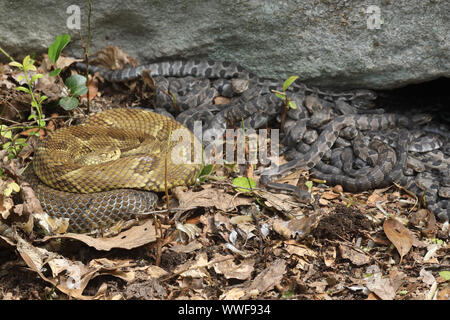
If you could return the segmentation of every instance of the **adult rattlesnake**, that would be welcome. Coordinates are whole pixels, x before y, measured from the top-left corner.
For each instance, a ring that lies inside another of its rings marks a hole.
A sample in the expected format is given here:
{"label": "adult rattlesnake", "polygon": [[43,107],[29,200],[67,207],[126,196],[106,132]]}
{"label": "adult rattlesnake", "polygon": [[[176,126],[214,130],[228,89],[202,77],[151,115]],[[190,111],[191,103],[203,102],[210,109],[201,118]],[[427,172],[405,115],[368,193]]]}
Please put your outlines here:
{"label": "adult rattlesnake", "polygon": [[44,185],[29,171],[28,179],[34,188],[45,211],[51,215],[61,216],[70,218],[70,231],[83,232],[107,226],[118,219],[129,218],[134,214],[151,209],[156,199],[152,191],[159,192],[176,186],[193,184],[201,166],[201,150],[200,157],[194,158],[195,143],[200,144],[189,129],[168,117],[148,111],[118,108],[91,115],[83,124],[59,129],[52,133],[38,146],[33,163],[34,172]]}

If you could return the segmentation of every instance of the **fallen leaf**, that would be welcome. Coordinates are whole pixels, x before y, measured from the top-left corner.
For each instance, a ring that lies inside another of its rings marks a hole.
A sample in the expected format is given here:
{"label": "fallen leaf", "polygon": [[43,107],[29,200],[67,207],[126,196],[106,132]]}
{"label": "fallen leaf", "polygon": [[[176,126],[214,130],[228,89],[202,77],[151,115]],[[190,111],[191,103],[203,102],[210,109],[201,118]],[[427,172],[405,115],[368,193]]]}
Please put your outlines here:
{"label": "fallen leaf", "polygon": [[203,190],[199,191],[187,190],[183,187],[177,187],[172,190],[173,194],[178,198],[180,207],[185,209],[200,207],[215,207],[218,209],[226,212],[234,210],[238,205],[250,205],[253,201],[253,199],[248,197],[232,195],[227,193],[223,189],[214,188],[210,185],[203,185]]}
{"label": "fallen leaf", "polygon": [[329,267],[333,266],[335,264],[335,260],[337,255],[336,252],[336,248],[333,246],[328,246],[324,251],[322,255],[326,266]]}
{"label": "fallen leaf", "polygon": [[264,203],[267,207],[275,209],[282,212],[294,213],[292,214],[298,213],[295,211],[299,211],[301,207],[294,197],[290,195],[279,193],[281,194],[276,194],[266,191],[258,190],[253,192],[261,198],[265,200]]}
{"label": "fallen leaf", "polygon": [[369,266],[366,273],[371,275],[365,279],[367,288],[383,300],[393,300],[396,293],[393,287],[389,278],[383,278],[382,273],[376,265],[372,266]]}
{"label": "fallen leaf", "polygon": [[383,228],[385,233],[389,240],[393,243],[400,255],[400,264],[404,256],[409,252],[411,248],[413,243],[413,239],[408,229],[403,226],[399,221],[393,218],[390,218],[384,221]]}
{"label": "fallen leaf", "polygon": [[[89,82],[88,88],[89,96],[89,101],[90,101],[95,98],[98,92],[98,81],[95,77],[90,81]],[[82,98],[87,98],[87,93],[83,95]]]}
{"label": "fallen leaf", "polygon": [[365,265],[363,264],[367,264],[370,262],[370,258],[366,255],[352,248],[345,245],[340,245],[339,248],[342,258],[350,260],[352,263],[358,266]]}
{"label": "fallen leaf", "polygon": [[274,219],[272,223],[273,229],[282,236],[286,239],[294,238],[300,240],[304,238],[312,232],[317,226],[320,220],[320,214],[313,214],[313,215],[297,218],[286,221],[279,219]]}
{"label": "fallen leaf", "polygon": [[286,262],[281,259],[277,259],[272,263],[265,269],[260,273],[255,278],[251,283],[251,285],[246,289],[247,293],[246,297],[250,297],[256,293],[260,294],[272,289],[276,285],[280,283],[286,271]]}
{"label": "fallen leaf", "polygon": [[113,46],[109,46],[99,51],[95,54],[95,58],[90,60],[90,63],[100,66],[106,69],[112,70],[116,70],[121,69],[130,65],[135,66],[137,65],[137,61],[131,57],[123,51],[117,47]]}
{"label": "fallen leaf", "polygon": [[336,199],[340,197],[340,194],[339,194],[332,192],[331,192],[326,191],[321,194],[321,197],[325,199],[330,200]]}
{"label": "fallen leaf", "polygon": [[3,219],[7,219],[10,213],[10,209],[14,206],[14,204],[13,200],[9,197],[3,196],[5,195],[0,194],[0,213]]}
{"label": "fallen leaf", "polygon": [[254,270],[254,266],[255,262],[253,259],[245,259],[239,264],[235,264],[233,260],[231,255],[227,256],[223,256],[219,254],[215,255],[215,259],[223,259],[230,256],[230,259],[224,260],[213,265],[214,269],[217,274],[223,274],[226,279],[233,279],[244,280],[249,279],[251,275]]}
{"label": "fallen leaf", "polygon": [[215,102],[213,103],[217,105],[221,105],[230,104],[231,103],[231,99],[221,96],[218,96],[216,97],[215,97],[213,101]]}
{"label": "fallen leaf", "polygon": [[196,240],[192,241],[185,245],[183,244],[174,244],[169,247],[169,250],[179,253],[189,253],[199,249],[203,247],[203,246],[201,243]]}
{"label": "fallen leaf", "polygon": [[439,291],[437,296],[437,300],[450,300],[450,285],[447,285],[447,286]]}
{"label": "fallen leaf", "polygon": [[160,277],[168,275],[168,272],[163,269],[160,267],[152,265],[151,265],[147,267],[146,268],[145,270],[150,279],[153,278],[160,278]]}
{"label": "fallen leaf", "polygon": [[209,276],[209,275],[206,269],[208,265],[208,260],[206,252],[202,252],[198,254],[195,261],[189,261],[176,267],[173,273],[179,273],[183,277],[201,278]]}
{"label": "fallen leaf", "polygon": [[96,238],[83,234],[70,233],[61,235],[49,236],[44,237],[42,241],[58,238],[65,238],[74,239],[82,242],[89,246],[93,247],[98,250],[104,251],[108,251],[114,248],[132,249],[156,241],[155,229],[152,220],[149,220],[142,225],[133,227],[121,233],[114,237],[108,238]]}
{"label": "fallen leaf", "polygon": [[232,289],[225,292],[218,298],[221,300],[238,300],[242,298],[246,293],[244,289],[240,288],[232,288]]}

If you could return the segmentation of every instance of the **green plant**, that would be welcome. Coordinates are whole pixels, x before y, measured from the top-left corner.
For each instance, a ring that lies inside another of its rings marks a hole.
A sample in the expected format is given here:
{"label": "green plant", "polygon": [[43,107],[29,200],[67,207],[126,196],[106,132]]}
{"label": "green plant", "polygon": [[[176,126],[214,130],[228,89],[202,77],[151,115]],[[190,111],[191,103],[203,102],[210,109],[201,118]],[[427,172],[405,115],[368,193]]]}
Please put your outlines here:
{"label": "green plant", "polygon": [[[69,111],[75,109],[79,104],[79,97],[87,93],[88,89],[86,85],[86,77],[76,74],[67,78],[64,83],[69,90],[69,94],[66,96],[59,99],[59,104],[64,110]],[[63,49],[71,40],[70,35],[64,34],[56,37],[55,41],[51,45],[48,50],[48,56],[53,65],[54,70],[50,72],[50,76],[59,76],[61,69],[56,67],[57,62]]]}
{"label": "green plant", "polygon": [[[8,142],[6,142],[2,144],[2,149],[8,151],[8,157],[10,158],[14,158],[19,153],[22,148],[26,146],[26,139],[21,137],[17,134],[13,136],[12,135],[12,130],[8,130],[10,129],[5,125],[0,125],[0,136]],[[33,134],[37,134],[39,133],[33,132],[30,133]]]}
{"label": "green plant", "polygon": [[281,124],[280,129],[282,133],[284,130],[284,125],[288,109],[290,108],[292,109],[296,109],[297,107],[294,101],[293,101],[288,97],[287,92],[287,91],[293,82],[299,78],[298,76],[292,76],[285,80],[283,84],[282,91],[272,90],[276,95],[279,98],[284,101],[282,113],[282,115]]}
{"label": "green plant", "polygon": [[[18,83],[24,81],[25,85],[18,85],[15,89],[30,95],[32,109],[28,119],[32,121],[29,125],[19,126],[16,125],[12,126],[0,125],[0,136],[3,140],[2,149],[7,150],[9,158],[14,158],[27,143],[27,139],[22,137],[18,134],[13,134],[13,130],[22,129],[38,129],[29,131],[29,136],[39,136],[40,129],[44,129],[46,126],[45,116],[43,112],[42,104],[48,97],[35,91],[34,86],[39,79],[43,78],[43,74],[37,73],[37,69],[35,65],[35,60],[28,55],[23,59],[22,63],[16,61],[1,48],[0,51],[8,57],[11,61],[9,65],[17,68],[23,72],[17,78]],[[88,89],[85,84],[86,78],[79,75],[73,75],[66,79],[65,84],[69,91],[69,95],[60,99],[59,104],[66,110],[72,110],[78,106],[78,97],[86,93]],[[66,34],[57,37],[48,50],[48,55],[51,62],[55,65],[63,49],[70,41],[70,36]],[[52,76],[59,76],[61,69],[56,67],[50,74]]]}
{"label": "green plant", "polygon": [[[23,71],[23,75],[19,75],[16,80],[20,81],[25,80],[27,86],[17,86],[15,90],[24,92],[30,95],[32,99],[31,104],[35,112],[32,112],[28,118],[28,120],[35,120],[38,128],[45,128],[46,124],[44,120],[44,116],[42,112],[42,102],[46,100],[48,97],[44,95],[41,96],[40,94],[33,91],[33,85],[38,79],[43,77],[41,73],[33,73],[36,72],[36,68],[34,64],[35,60],[31,59],[29,55],[24,58],[22,63],[15,61],[10,62],[9,65],[16,67],[22,71]],[[38,135],[38,131],[36,134]]]}
{"label": "green plant", "polygon": [[42,104],[48,97],[44,95],[41,95],[33,90],[33,86],[38,79],[43,77],[43,75],[36,72],[35,60],[28,55],[23,59],[22,63],[16,61],[1,48],[0,50],[12,61],[8,64],[24,72],[17,77],[17,82],[25,81],[25,86],[19,86],[14,89],[30,94],[32,110],[28,120],[33,120],[34,122],[29,125],[19,126],[12,126],[0,125],[0,135],[3,141],[2,149],[7,150],[9,158],[14,158],[26,144],[26,138],[22,138],[19,134],[13,134],[13,129],[30,129],[37,128],[38,130],[30,131],[29,136],[35,135],[39,137],[39,130],[46,126],[45,117],[42,111]]}

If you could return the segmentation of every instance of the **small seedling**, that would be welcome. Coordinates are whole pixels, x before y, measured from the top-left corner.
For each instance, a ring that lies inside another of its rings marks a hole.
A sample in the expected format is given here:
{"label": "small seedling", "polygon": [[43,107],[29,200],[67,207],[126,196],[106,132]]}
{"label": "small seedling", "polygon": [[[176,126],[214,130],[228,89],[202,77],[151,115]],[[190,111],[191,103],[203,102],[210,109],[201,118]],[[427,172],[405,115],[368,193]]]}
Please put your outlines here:
{"label": "small seedling", "polygon": [[294,81],[298,79],[300,77],[296,76],[290,76],[283,84],[283,88],[282,86],[283,91],[272,90],[276,95],[279,98],[284,101],[282,115],[282,116],[280,129],[282,133],[284,130],[284,125],[288,109],[290,108],[292,109],[296,109],[297,107],[294,101],[291,100],[287,95],[287,91]]}
{"label": "small seedling", "polygon": [[[86,85],[86,77],[76,74],[67,78],[64,83],[69,90],[69,95],[61,98],[60,97],[59,104],[64,110],[69,111],[75,109],[79,104],[79,97],[87,93],[88,89]],[[50,46],[48,50],[48,56],[50,60],[54,66],[54,70],[50,72],[50,76],[59,76],[61,69],[55,66],[59,58],[61,53],[64,48],[71,40],[70,35],[64,34],[56,37],[55,41]]]}

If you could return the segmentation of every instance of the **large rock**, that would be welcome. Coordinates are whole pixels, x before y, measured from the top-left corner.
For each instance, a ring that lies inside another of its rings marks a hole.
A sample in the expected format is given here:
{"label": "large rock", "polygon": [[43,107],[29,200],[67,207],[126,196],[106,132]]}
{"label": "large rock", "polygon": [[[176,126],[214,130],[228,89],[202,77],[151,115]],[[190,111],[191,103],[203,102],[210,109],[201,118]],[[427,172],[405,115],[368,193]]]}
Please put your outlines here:
{"label": "large rock", "polygon": [[[234,61],[264,77],[281,78],[296,74],[309,83],[323,86],[347,88],[391,88],[450,75],[450,1],[425,0],[325,0],[280,1],[250,0],[246,1],[230,0],[124,1],[99,0],[93,2],[92,28],[93,32],[91,52],[109,45],[115,45],[136,57],[141,62],[179,58],[191,58],[195,57]],[[80,4],[82,33],[87,34],[87,1],[25,1],[5,0],[0,3],[0,45],[16,57],[23,56],[32,52],[44,52],[58,34],[70,33],[74,39],[79,39],[78,31],[68,29],[66,22],[69,16],[66,11],[69,5]],[[80,41],[75,40],[71,44],[67,52],[80,56]]]}

